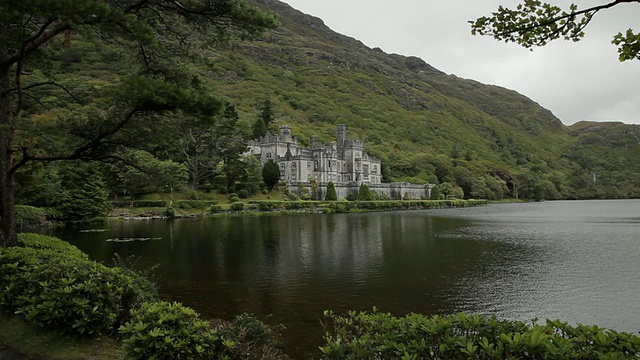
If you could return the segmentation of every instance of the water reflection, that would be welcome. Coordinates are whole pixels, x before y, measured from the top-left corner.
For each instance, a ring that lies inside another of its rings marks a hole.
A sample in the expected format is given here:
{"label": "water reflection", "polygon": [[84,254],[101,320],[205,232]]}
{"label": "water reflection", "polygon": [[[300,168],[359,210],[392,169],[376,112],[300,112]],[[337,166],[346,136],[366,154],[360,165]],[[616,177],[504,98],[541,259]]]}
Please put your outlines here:
{"label": "water reflection", "polygon": [[[325,308],[340,312],[351,309],[370,310],[373,306],[398,314],[417,312],[432,314],[465,311],[496,313],[502,317],[523,319],[548,317],[599,324],[628,332],[640,327],[640,315],[634,301],[640,291],[637,280],[640,254],[637,237],[640,223],[625,215],[616,215],[597,204],[593,213],[578,218],[575,213],[585,210],[587,202],[581,202],[579,211],[561,203],[491,205],[485,208],[410,212],[269,217],[227,217],[165,221],[113,222],[107,232],[81,233],[78,228],[63,228],[54,234],[72,242],[98,261],[110,262],[114,254],[140,256],[139,267],[160,264],[161,293],[165,299],[181,301],[209,317],[230,318],[242,312],[252,312],[259,316],[273,314],[273,320],[287,325],[288,350],[297,356],[313,350],[321,341],[320,319]],[[115,237],[161,239],[120,243],[105,241]],[[640,202],[636,202],[622,214],[633,212],[636,220]]]}

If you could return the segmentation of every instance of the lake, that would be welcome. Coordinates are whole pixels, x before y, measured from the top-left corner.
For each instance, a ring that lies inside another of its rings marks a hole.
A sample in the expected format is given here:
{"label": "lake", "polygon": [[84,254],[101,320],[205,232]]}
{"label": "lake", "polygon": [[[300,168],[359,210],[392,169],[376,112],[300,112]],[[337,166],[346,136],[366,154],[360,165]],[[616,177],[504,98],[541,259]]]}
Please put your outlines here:
{"label": "lake", "polygon": [[88,228],[70,227],[54,229],[52,234],[77,246],[95,260],[110,264],[115,253],[138,258],[136,267],[145,268],[158,264],[157,272],[163,299],[180,301],[209,318],[231,318],[243,312],[253,313],[261,319],[272,314],[267,323],[284,323],[287,352],[298,359],[317,352],[317,346],[322,343],[322,314],[327,308],[339,313],[349,310],[370,310],[375,306],[382,311],[402,315],[406,313],[447,314],[463,311],[497,315],[502,318],[523,320],[552,318],[637,333],[640,329],[640,200],[613,200],[609,201],[565,201],[493,204],[485,207],[357,214],[239,217],[111,222],[100,232],[80,232]]}

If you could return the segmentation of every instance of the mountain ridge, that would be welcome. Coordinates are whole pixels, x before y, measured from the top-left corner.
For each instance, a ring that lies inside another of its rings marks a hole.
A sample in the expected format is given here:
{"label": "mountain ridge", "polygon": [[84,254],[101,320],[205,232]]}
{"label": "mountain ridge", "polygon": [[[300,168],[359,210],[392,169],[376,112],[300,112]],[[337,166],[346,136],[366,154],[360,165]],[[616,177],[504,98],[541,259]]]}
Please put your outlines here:
{"label": "mountain ridge", "polygon": [[[250,125],[262,101],[268,97],[273,104],[278,125],[289,124],[303,144],[313,135],[328,143],[333,139],[336,123],[345,123],[351,135],[362,139],[372,155],[382,157],[386,180],[445,182],[462,184],[468,196],[496,198],[515,195],[513,188],[523,187],[520,196],[535,197],[548,198],[583,198],[598,197],[597,186],[616,187],[621,181],[633,189],[638,188],[637,180],[627,181],[625,177],[638,178],[625,162],[638,154],[638,148],[627,148],[628,152],[614,155],[624,159],[615,170],[601,161],[583,161],[578,159],[592,156],[594,143],[584,141],[586,137],[598,137],[590,129],[583,130],[592,135],[579,134],[533,100],[513,90],[444,73],[417,57],[386,53],[378,48],[370,48],[360,41],[333,31],[319,18],[305,14],[278,0],[252,0],[253,4],[277,13],[282,23],[281,27],[267,34],[256,42],[236,44],[230,52],[220,51],[213,59],[210,74],[215,92],[233,102],[238,102],[246,126]],[[586,180],[592,172],[617,172],[615,179],[604,174],[602,183],[590,184]],[[639,196],[634,189],[623,193],[608,191],[612,197]],[[446,161],[448,170],[437,169],[440,160]],[[625,131],[616,131],[609,136],[623,135]]]}

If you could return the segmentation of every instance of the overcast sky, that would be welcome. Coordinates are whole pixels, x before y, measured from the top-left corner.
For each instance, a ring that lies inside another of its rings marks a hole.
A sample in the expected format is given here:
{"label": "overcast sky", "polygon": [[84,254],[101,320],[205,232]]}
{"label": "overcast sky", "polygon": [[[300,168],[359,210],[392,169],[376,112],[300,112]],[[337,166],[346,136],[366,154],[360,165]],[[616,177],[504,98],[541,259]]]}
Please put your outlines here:
{"label": "overcast sky", "polygon": [[[419,57],[439,70],[462,77],[515,90],[529,97],[551,111],[567,125],[581,120],[612,121],[640,124],[640,61],[619,62],[616,47],[610,43],[614,35],[630,28],[640,31],[640,4],[622,4],[598,14],[586,30],[586,37],[578,43],[557,40],[546,46],[531,51],[514,44],[506,44],[488,37],[471,36],[468,21],[490,14],[500,6],[515,7],[520,0],[308,0],[283,0],[288,4],[305,13],[319,17],[334,31],[359,40],[369,47],[379,47],[385,52]],[[607,1],[574,0],[581,8],[596,5]],[[548,0],[567,9],[571,1]]]}

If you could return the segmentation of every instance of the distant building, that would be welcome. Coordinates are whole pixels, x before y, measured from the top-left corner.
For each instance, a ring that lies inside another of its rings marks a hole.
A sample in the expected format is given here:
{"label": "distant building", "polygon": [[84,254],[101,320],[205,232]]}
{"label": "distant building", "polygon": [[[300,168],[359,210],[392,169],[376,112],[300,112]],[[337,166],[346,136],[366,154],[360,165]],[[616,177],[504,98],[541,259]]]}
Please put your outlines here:
{"label": "distant building", "polygon": [[311,147],[306,148],[298,145],[296,138],[292,136],[290,127],[286,125],[281,126],[278,135],[269,134],[259,139],[249,142],[249,150],[260,160],[261,166],[271,159],[280,166],[281,181],[294,183],[305,182],[314,179],[321,183],[332,182],[336,184],[355,182],[359,184],[365,183],[374,185],[382,183],[381,166],[380,159],[369,156],[364,150],[364,143],[358,139],[346,140],[346,126],[342,124],[337,126],[337,140],[328,145],[318,142],[317,138],[313,136]]}
{"label": "distant building", "polygon": [[339,198],[345,198],[349,192],[357,192],[361,184],[367,184],[371,190],[381,196],[393,199],[417,199],[429,197],[431,185],[416,185],[405,183],[382,183],[381,163],[380,159],[370,156],[364,149],[364,142],[358,139],[347,139],[346,130],[346,125],[340,123],[337,127],[337,140],[328,145],[318,141],[317,137],[312,137],[311,146],[305,147],[299,146],[296,138],[292,136],[290,127],[286,125],[281,126],[278,135],[268,134],[261,138],[249,142],[249,151],[257,157],[262,166],[271,159],[278,164],[280,171],[280,177],[290,189],[296,189],[299,183],[308,186],[312,179],[316,180],[319,184],[317,199],[323,199],[327,184],[333,181]]}

